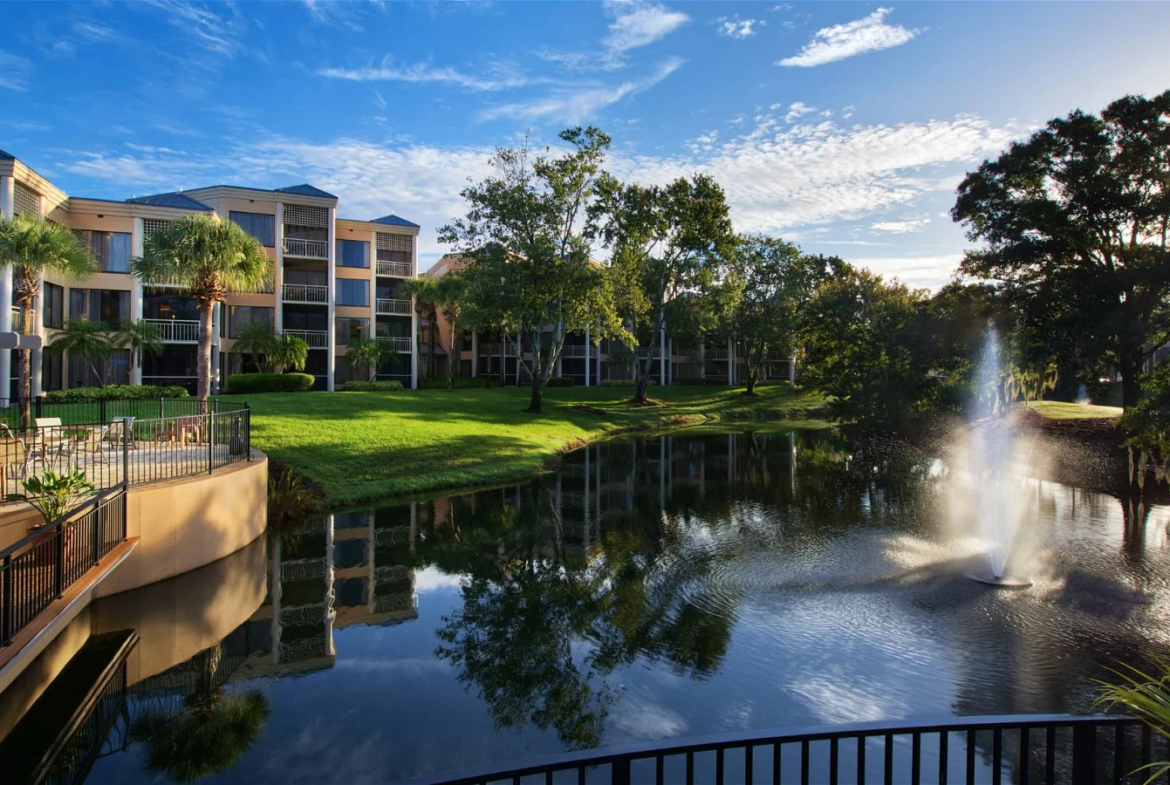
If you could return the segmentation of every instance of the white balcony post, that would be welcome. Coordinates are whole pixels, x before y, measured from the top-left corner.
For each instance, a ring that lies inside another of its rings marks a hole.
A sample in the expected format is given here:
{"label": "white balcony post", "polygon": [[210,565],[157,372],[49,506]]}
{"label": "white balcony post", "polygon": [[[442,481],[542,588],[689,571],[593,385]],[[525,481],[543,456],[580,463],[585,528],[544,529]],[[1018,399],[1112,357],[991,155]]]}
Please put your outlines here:
{"label": "white balcony post", "polygon": [[[411,345],[410,355],[411,359],[411,389],[418,389],[418,363],[419,343],[417,339],[419,326],[417,310],[412,297],[411,306],[411,331],[410,335]],[[417,264],[418,236],[413,236],[412,241],[412,247],[410,277],[413,278],[417,277]]]}
{"label": "white balcony post", "polygon": [[[38,397],[42,394],[43,372],[43,349],[30,350],[30,396],[34,398]],[[43,272],[38,275],[38,282],[37,295],[34,301],[34,308],[32,328],[32,334],[44,337],[43,321],[44,317],[44,295],[45,289]],[[38,217],[43,221],[46,214],[44,195],[38,197]]]}
{"label": "white balcony post", "polygon": [[[584,386],[589,388],[590,384],[590,328],[588,323],[585,328],[584,368]],[[588,512],[586,508],[586,521],[588,521]],[[585,458],[588,462],[588,453]]]}
{"label": "white balcony post", "polygon": [[665,385],[669,383],[666,372],[666,364],[667,346],[665,325],[664,323],[660,330],[660,384]]}
{"label": "white balcony post", "polygon": [[734,386],[734,356],[733,339],[729,337],[728,340],[728,351],[727,368],[728,386]]}
{"label": "white balcony post", "polygon": [[284,233],[284,204],[277,202],[276,209],[275,226],[276,230],[275,245],[274,290],[276,301],[274,312],[274,331],[279,335],[283,329],[283,255]]}
{"label": "white balcony post", "polygon": [[328,259],[328,279],[327,283],[328,291],[327,333],[327,390],[332,393],[335,388],[335,372],[336,348],[333,336],[335,329],[335,305],[337,297],[336,278],[336,208],[332,206],[329,210],[327,249]]}
{"label": "white balcony post", "polygon": [[[13,289],[12,272],[10,267],[5,267],[0,272],[0,332],[12,332],[12,307]],[[14,200],[15,180],[10,176],[0,177],[0,217],[11,219],[14,214]],[[0,398],[8,398],[11,393],[11,350],[3,349],[0,354]]]}
{"label": "white balcony post", "polygon": [[795,385],[796,376],[795,365],[796,356],[794,354],[789,357],[788,378],[791,385]]}
{"label": "white balcony post", "polygon": [[478,332],[473,330],[471,338],[471,374],[472,378],[476,378],[478,375]]}
{"label": "white balcony post", "polygon": [[[132,276],[131,283],[130,310],[130,319],[136,323],[144,317],[144,290],[141,282],[136,276]],[[139,258],[144,254],[144,219],[135,217],[132,232],[132,258]],[[131,360],[132,366],[130,384],[135,385],[142,385],[142,369],[140,363],[135,363],[132,355]]]}

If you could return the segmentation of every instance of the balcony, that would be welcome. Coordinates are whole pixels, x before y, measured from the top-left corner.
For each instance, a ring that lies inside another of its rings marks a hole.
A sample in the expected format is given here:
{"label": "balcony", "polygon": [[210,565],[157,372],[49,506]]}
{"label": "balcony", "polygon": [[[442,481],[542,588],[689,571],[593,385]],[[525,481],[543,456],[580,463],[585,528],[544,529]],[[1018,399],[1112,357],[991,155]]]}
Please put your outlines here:
{"label": "balcony", "polygon": [[285,256],[290,256],[309,259],[328,260],[328,241],[291,238],[286,237],[283,241],[283,251]]}
{"label": "balcony", "polygon": [[310,349],[328,349],[328,344],[329,336],[327,331],[319,330],[295,330],[285,329],[284,334],[304,340]]}
{"label": "balcony", "polygon": [[194,344],[198,343],[199,333],[199,322],[195,320],[147,319],[146,322],[158,331],[164,343]]}
{"label": "balcony", "polygon": [[378,339],[391,345],[392,350],[398,353],[410,353],[413,351],[412,342],[409,337],[385,337]]}
{"label": "balcony", "polygon": [[591,349],[585,345],[565,345],[562,347],[561,358],[584,358],[588,355],[597,356],[597,349]]}
{"label": "balcony", "polygon": [[661,348],[658,344],[652,347],[636,347],[634,351],[635,358],[641,360],[649,358],[655,359],[659,359],[661,355]]}
{"label": "balcony", "polygon": [[282,301],[286,303],[302,303],[328,305],[329,300],[329,290],[327,286],[296,284],[283,284],[282,289]]}
{"label": "balcony", "polygon": [[[499,357],[501,354],[501,344],[497,343],[479,343],[478,348],[479,357]],[[515,357],[514,345],[509,343],[505,347],[506,357]]]}
{"label": "balcony", "polygon": [[380,276],[388,276],[393,277],[408,278],[412,277],[411,268],[411,264],[406,262],[386,261],[378,260],[376,264],[376,274]]}
{"label": "balcony", "polygon": [[412,304],[410,300],[392,299],[376,299],[376,315],[412,316],[413,311]]}

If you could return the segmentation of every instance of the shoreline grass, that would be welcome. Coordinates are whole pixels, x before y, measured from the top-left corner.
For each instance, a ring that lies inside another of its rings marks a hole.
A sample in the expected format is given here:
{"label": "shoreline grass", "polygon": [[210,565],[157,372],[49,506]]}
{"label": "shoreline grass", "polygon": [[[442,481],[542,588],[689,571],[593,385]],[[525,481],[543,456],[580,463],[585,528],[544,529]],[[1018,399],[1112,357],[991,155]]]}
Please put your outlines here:
{"label": "shoreline grass", "polygon": [[641,407],[628,403],[632,389],[608,387],[546,389],[543,415],[522,413],[528,402],[527,388],[511,388],[385,392],[295,393],[231,396],[252,405],[252,445],[318,486],[324,505],[335,506],[512,481],[538,474],[557,455],[592,441],[617,434],[714,423],[785,422],[790,427],[824,427],[819,397],[784,386],[765,386],[749,399],[740,388],[688,387],[654,387],[650,395],[659,405]]}
{"label": "shoreline grass", "polygon": [[1056,401],[1033,401],[1026,404],[1029,409],[1045,418],[1053,420],[1106,419],[1116,420],[1121,417],[1125,410],[1120,407],[1106,406]]}

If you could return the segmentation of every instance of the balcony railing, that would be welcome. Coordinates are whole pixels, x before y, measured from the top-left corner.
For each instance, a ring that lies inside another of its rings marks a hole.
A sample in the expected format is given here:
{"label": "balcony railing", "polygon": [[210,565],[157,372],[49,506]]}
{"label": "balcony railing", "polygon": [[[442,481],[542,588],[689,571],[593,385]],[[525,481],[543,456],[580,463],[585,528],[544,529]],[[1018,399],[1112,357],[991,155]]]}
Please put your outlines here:
{"label": "balcony railing", "polygon": [[413,310],[411,301],[399,299],[376,299],[376,314],[381,315],[389,315],[410,316]]}
{"label": "balcony railing", "polygon": [[379,339],[389,343],[394,351],[400,353],[411,353],[413,349],[410,337],[386,337]]}
{"label": "balcony railing", "polygon": [[193,320],[147,319],[146,322],[158,330],[164,343],[188,343],[193,344],[198,342],[199,332],[199,321]]}
{"label": "balcony railing", "polygon": [[316,330],[292,330],[286,329],[283,334],[303,339],[307,344],[310,349],[328,349],[328,332]]}
{"label": "balcony railing", "polygon": [[[562,347],[561,358],[585,358],[587,355],[587,351],[591,348],[584,345],[566,345]],[[598,350],[592,349],[588,354],[592,356],[596,356]]]}
{"label": "balcony railing", "polygon": [[283,302],[294,303],[328,304],[329,296],[329,290],[327,286],[295,284],[283,284]]}
{"label": "balcony railing", "polygon": [[[478,352],[480,357],[499,357],[501,353],[501,345],[498,343],[480,343],[478,346]],[[506,353],[505,357],[515,357],[514,345],[508,343],[504,348]]]}
{"label": "balcony railing", "polygon": [[661,347],[656,345],[652,347],[636,347],[634,351],[637,359],[655,358],[656,359],[661,357]]}
{"label": "balcony railing", "polygon": [[378,260],[376,264],[376,274],[380,276],[386,276],[407,278],[411,277],[411,267],[410,263],[404,262],[388,261]]}
{"label": "balcony railing", "polygon": [[328,245],[327,241],[290,238],[285,237],[283,243],[284,255],[312,259],[328,260]]}

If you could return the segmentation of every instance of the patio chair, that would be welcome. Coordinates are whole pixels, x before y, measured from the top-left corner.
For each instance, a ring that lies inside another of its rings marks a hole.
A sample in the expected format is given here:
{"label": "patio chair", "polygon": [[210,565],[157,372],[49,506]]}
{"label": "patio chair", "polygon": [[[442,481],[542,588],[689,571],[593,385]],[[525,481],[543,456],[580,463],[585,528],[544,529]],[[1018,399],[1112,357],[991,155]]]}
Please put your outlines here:
{"label": "patio chair", "polygon": [[202,416],[190,416],[188,417],[179,417],[176,421],[177,435],[179,443],[184,445],[188,443],[188,437],[193,436],[196,445],[202,444],[206,418]]}
{"label": "patio chair", "polygon": [[134,425],[135,417],[131,416],[120,416],[112,419],[110,428],[107,433],[110,440],[116,446],[121,447],[125,441],[128,449],[136,449]]}
{"label": "patio chair", "polygon": [[75,458],[79,456],[91,456],[98,462],[109,464],[110,460],[106,450],[109,445],[109,435],[116,426],[96,425],[81,429],[74,437],[74,447],[72,453]]}
{"label": "patio chair", "polygon": [[29,453],[26,449],[24,441],[14,436],[9,428],[5,424],[0,424],[0,451],[3,451],[3,464],[0,468],[0,500],[7,498],[9,491],[8,483],[9,479],[16,480],[23,479],[27,474]]}
{"label": "patio chair", "polygon": [[54,459],[58,464],[62,458],[66,459],[71,458],[74,447],[73,439],[68,437],[62,427],[62,420],[58,417],[50,418],[35,418],[36,429],[33,461],[39,460],[43,465],[50,459]]}

